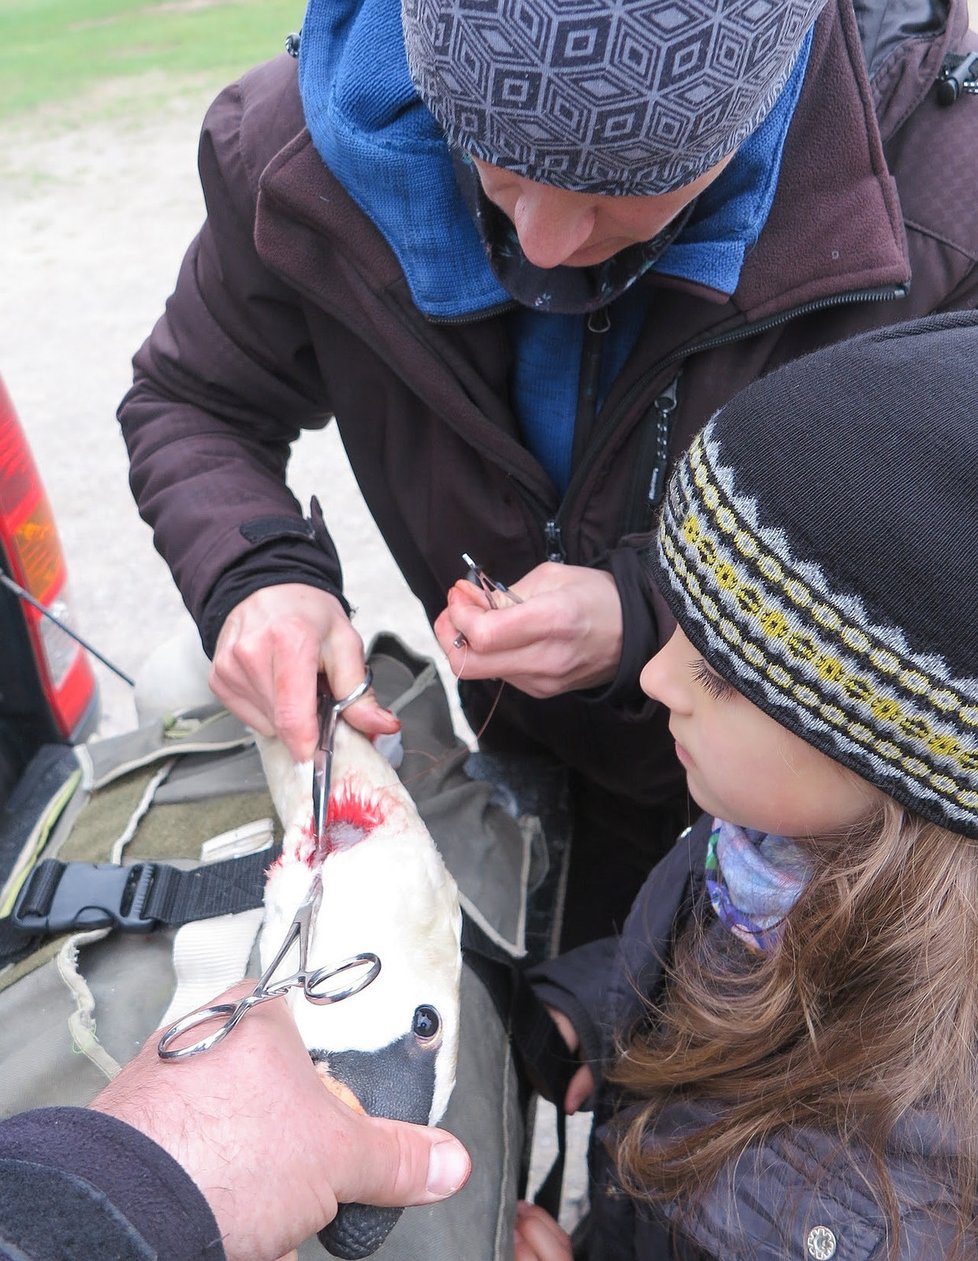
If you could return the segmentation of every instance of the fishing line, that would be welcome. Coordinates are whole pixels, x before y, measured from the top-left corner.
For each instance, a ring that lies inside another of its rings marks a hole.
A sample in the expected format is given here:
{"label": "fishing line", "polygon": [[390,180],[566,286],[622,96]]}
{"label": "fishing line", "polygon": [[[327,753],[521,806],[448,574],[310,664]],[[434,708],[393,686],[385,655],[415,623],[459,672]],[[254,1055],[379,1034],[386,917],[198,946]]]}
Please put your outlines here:
{"label": "fishing line", "polygon": [[[505,681],[499,679],[499,685],[487,715],[478,731],[474,733],[476,741],[480,740],[493,716],[500,700]],[[463,657],[457,673],[453,672],[456,682],[461,681],[467,658],[469,644],[463,639],[462,649]]]}

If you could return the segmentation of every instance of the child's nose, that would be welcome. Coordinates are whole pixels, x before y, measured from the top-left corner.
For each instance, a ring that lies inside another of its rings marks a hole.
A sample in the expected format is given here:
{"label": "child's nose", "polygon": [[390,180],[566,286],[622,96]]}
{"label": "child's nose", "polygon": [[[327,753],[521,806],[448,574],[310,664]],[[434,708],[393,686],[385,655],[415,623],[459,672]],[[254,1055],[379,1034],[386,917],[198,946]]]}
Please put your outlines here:
{"label": "child's nose", "polygon": [[644,694],[653,700],[663,700],[660,694],[661,672],[658,653],[645,664],[640,675],[640,687]]}
{"label": "child's nose", "polygon": [[685,686],[676,658],[676,634],[645,664],[640,676],[640,685],[643,692],[653,700],[658,700],[672,711],[684,712],[689,706],[689,689]]}

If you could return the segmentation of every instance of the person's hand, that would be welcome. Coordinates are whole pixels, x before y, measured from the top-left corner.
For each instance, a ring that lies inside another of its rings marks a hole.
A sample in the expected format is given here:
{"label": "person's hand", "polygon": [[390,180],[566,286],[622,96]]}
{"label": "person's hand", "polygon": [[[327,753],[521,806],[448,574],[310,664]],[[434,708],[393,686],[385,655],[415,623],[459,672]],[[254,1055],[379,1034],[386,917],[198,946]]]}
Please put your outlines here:
{"label": "person's hand", "polygon": [[[162,1062],[157,1055],[158,1033],[90,1105],[141,1130],[177,1160],[205,1195],[217,1220],[229,1261],[274,1261],[325,1226],[335,1215],[339,1201],[385,1206],[429,1204],[445,1198],[466,1183],[471,1165],[464,1147],[444,1130],[363,1116],[332,1095],[320,1081],[285,1002],[272,1001],[250,1010],[224,1042],[184,1060]],[[233,1002],[254,987],[252,981],[237,986],[216,1001]]]}
{"label": "person's hand", "polygon": [[522,1201],[517,1204],[517,1214],[514,1232],[514,1261],[573,1261],[570,1237],[548,1213],[540,1207]]}
{"label": "person's hand", "polygon": [[[307,761],[314,752],[318,736],[316,680],[318,672],[325,672],[332,695],[338,699],[348,695],[363,681],[365,673],[364,645],[338,598],[304,584],[285,584],[259,589],[240,602],[226,618],[218,639],[209,676],[210,689],[231,712],[263,736],[278,735],[296,761]],[[372,691],[344,711],[344,719],[367,735],[389,734],[400,729],[397,717],[379,706]]]}
{"label": "person's hand", "polygon": [[[582,1064],[574,1074],[569,1083],[564,1100],[564,1111],[568,1114],[576,1113],[593,1093],[595,1084],[591,1068],[586,1064]],[[546,1003],[546,1008],[571,1053],[576,1052],[579,1046],[579,1039],[576,1029],[566,1014]]]}
{"label": "person's hand", "polygon": [[[622,653],[622,617],[620,601],[613,575],[601,570],[546,562],[532,570],[511,587],[523,602],[492,609],[480,587],[463,578],[448,593],[446,609],[437,617],[433,629],[455,672],[468,679],[499,678],[531,696],[541,699],[576,689],[603,685],[614,679]],[[457,636],[464,636],[465,646],[455,647]]]}

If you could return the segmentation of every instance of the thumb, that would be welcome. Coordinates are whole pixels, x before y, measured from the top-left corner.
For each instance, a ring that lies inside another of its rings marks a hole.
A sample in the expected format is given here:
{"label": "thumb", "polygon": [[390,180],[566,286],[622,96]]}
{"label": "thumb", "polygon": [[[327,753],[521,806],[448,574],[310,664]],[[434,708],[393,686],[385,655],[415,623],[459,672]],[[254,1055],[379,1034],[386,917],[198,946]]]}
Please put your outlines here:
{"label": "thumb", "polygon": [[[334,700],[341,701],[357,693],[365,682],[367,671],[363,642],[357,634],[355,638],[347,638],[344,645],[345,652],[335,652],[328,667],[321,661],[321,667],[326,675],[330,691]],[[347,705],[341,712],[342,718],[353,727],[367,735],[392,734],[400,729],[400,722],[394,714],[379,704],[374,689],[370,685],[359,699]]]}
{"label": "thumb", "polygon": [[443,1130],[384,1119],[364,1117],[362,1126],[355,1135],[346,1165],[335,1187],[337,1201],[393,1207],[433,1203],[452,1195],[464,1185],[471,1173],[471,1160],[465,1148],[454,1136]]}
{"label": "thumb", "polygon": [[465,579],[461,579],[456,581],[447,593],[447,604],[450,609],[455,609],[466,606],[485,611],[490,608],[486,595],[479,586]]}
{"label": "thumb", "polygon": [[567,1088],[564,1104],[564,1109],[567,1114],[577,1113],[593,1093],[595,1084],[592,1072],[588,1065],[582,1065],[574,1074]]}

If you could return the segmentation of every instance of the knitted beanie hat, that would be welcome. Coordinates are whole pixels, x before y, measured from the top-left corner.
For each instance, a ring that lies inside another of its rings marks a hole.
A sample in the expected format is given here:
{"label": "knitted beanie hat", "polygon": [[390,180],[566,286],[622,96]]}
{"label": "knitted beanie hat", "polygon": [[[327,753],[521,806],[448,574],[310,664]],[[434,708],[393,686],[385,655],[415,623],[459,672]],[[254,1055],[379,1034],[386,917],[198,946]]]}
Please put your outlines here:
{"label": "knitted beanie hat", "polygon": [[619,195],[659,194],[690,183],[734,151],[767,115],[788,79],[806,35],[826,0],[401,0],[408,65],[416,88],[452,144],[479,158],[535,180],[568,190]]}
{"label": "knitted beanie hat", "polygon": [[687,637],[715,670],[777,722],[925,818],[978,839],[978,476],[978,315],[966,313],[934,317],[853,339],[796,361],[751,385],[714,415],[672,474],[655,547],[650,550],[656,580]]}

